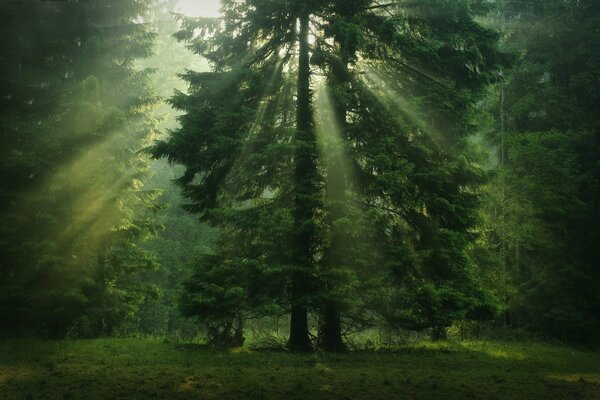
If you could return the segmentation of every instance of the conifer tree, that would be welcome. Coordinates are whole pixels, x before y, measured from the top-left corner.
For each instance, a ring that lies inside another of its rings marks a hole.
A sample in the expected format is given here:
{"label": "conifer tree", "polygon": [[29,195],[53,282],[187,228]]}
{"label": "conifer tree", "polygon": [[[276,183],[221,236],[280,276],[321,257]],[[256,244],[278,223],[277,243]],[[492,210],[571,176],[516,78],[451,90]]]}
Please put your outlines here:
{"label": "conifer tree", "polygon": [[153,132],[153,121],[146,118],[148,110],[156,101],[147,87],[148,71],[136,71],[135,61],[148,55],[153,37],[139,20],[146,12],[147,1],[113,1],[47,2],[30,0],[1,2],[2,34],[18,39],[3,41],[0,52],[2,114],[0,120],[3,144],[0,156],[0,215],[3,222],[0,232],[0,310],[4,320],[2,326],[14,332],[22,330],[58,337],[66,334],[87,336],[112,333],[146,293],[131,277],[139,271],[153,266],[153,262],[134,246],[132,238],[146,234],[152,230],[152,223],[139,210],[151,208],[152,193],[145,193],[140,182],[147,160],[138,152]]}
{"label": "conifer tree", "polygon": [[487,204],[489,240],[500,260],[500,267],[506,281],[505,300],[508,309],[503,322],[506,327],[526,329],[540,336],[573,342],[597,343],[599,326],[598,273],[597,263],[599,230],[598,197],[600,193],[598,159],[600,155],[598,105],[600,98],[600,63],[598,59],[600,9],[596,1],[532,1],[527,3],[501,2],[507,48],[520,56],[518,63],[495,94],[500,101],[494,103],[494,113],[497,117],[496,125],[505,129],[495,129],[490,135],[500,154],[501,165],[489,189],[490,200]]}
{"label": "conifer tree", "polygon": [[[470,131],[467,113],[482,87],[493,79],[503,59],[496,49],[497,35],[473,22],[480,2],[458,1],[397,2],[349,1],[223,1],[223,19],[186,19],[179,37],[212,63],[213,73],[186,73],[190,94],[178,93],[171,102],[186,113],[181,119],[182,127],[154,148],[154,155],[186,166],[186,173],[179,181],[191,202],[189,210],[226,229],[218,262],[212,259],[212,267],[237,260],[241,276],[252,270],[250,278],[235,281],[238,309],[268,304],[268,298],[291,313],[289,346],[302,351],[310,347],[308,311],[318,311],[320,343],[326,350],[342,350],[342,311],[350,313],[352,307],[368,307],[391,323],[416,329],[448,327],[455,320],[489,317],[494,313],[493,301],[481,289],[466,254],[475,221],[471,214],[477,204],[476,187],[482,176],[468,156],[467,137]],[[204,273],[191,280],[183,302],[190,315],[207,315],[206,304],[218,304],[202,282]],[[365,284],[377,281],[379,290],[367,292]],[[286,282],[282,285],[255,285],[250,282]],[[219,292],[227,294],[227,283],[218,282]]]}

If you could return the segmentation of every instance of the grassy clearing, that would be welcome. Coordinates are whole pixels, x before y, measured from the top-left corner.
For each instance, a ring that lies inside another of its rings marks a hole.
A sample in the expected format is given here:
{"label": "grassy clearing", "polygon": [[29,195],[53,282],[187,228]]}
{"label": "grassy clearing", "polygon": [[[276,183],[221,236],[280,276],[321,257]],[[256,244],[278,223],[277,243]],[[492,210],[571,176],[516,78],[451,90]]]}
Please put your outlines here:
{"label": "grassy clearing", "polygon": [[200,345],[172,343],[160,340],[108,339],[102,340],[49,342],[33,341],[8,341],[0,343],[0,399],[129,399],[423,399],[600,399],[600,353],[530,343],[464,342],[422,343],[391,350],[357,352],[345,355],[297,355],[280,352],[260,352],[243,349],[228,351],[210,350]]}

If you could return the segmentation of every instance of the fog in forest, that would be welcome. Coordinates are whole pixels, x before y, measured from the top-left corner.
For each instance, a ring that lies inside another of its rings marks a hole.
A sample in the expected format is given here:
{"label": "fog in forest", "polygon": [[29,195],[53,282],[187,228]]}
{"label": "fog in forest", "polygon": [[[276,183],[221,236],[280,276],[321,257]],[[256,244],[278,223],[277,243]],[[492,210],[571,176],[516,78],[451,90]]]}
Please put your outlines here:
{"label": "fog in forest", "polygon": [[[0,354],[0,398],[368,398],[600,398],[600,287],[600,3],[595,0],[393,0],[0,0]],[[137,386],[132,370],[165,361],[168,365],[161,386]],[[109,364],[115,372],[93,381],[89,394],[82,389],[96,366]],[[494,375],[489,387],[478,384],[481,371]],[[246,368],[244,378],[234,377],[238,363]],[[88,371],[74,377],[75,364]]]}

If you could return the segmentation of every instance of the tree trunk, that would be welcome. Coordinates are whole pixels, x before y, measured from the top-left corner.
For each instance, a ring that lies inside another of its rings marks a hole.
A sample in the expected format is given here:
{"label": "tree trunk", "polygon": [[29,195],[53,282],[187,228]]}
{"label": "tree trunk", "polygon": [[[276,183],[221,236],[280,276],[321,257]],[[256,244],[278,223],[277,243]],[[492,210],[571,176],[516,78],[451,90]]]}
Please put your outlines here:
{"label": "tree trunk", "polygon": [[300,31],[299,36],[299,60],[297,90],[297,124],[295,162],[294,220],[294,261],[296,269],[292,275],[291,294],[291,310],[290,333],[288,345],[293,351],[309,351],[311,347],[308,328],[308,307],[307,300],[310,283],[310,274],[314,263],[313,250],[315,232],[313,223],[318,192],[318,179],[316,163],[316,140],[313,127],[311,104],[309,50],[309,14],[306,7],[299,18]]}
{"label": "tree trunk", "polygon": [[[343,268],[346,259],[344,245],[347,241],[345,239],[345,233],[335,226],[336,221],[344,217],[343,202],[345,198],[345,178],[343,168],[343,163],[341,154],[337,154],[332,157],[327,168],[327,186],[329,194],[329,218],[332,231],[330,244],[327,250],[327,257],[325,268],[333,269],[338,268]],[[334,352],[342,352],[346,349],[342,339],[342,335],[340,305],[338,300],[334,298],[330,298],[328,291],[332,290],[339,283],[335,282],[326,282],[325,287],[327,299],[320,306],[319,346],[325,351]]]}
{"label": "tree trunk", "polygon": [[432,328],[431,339],[434,341],[438,341],[447,340],[448,337],[447,332],[447,328],[444,326],[436,326]]}
{"label": "tree trunk", "polygon": [[329,352],[345,352],[347,349],[342,339],[341,316],[339,309],[339,305],[333,301],[326,301],[320,306],[322,307],[320,315],[321,318],[319,326],[319,345],[322,350]]}
{"label": "tree trunk", "polygon": [[238,317],[234,335],[234,345],[238,347],[244,346],[243,345],[245,341],[245,338],[243,334],[244,325],[244,321],[242,317]]}
{"label": "tree trunk", "polygon": [[[344,148],[335,148],[330,151],[330,155],[327,165],[327,188],[329,199],[329,224],[332,230],[330,244],[327,257],[327,264],[330,269],[343,267],[347,258],[345,246],[348,245],[347,234],[340,228],[335,227],[336,222],[345,216],[344,206],[346,199],[346,190],[347,180],[344,161]],[[331,352],[343,352],[347,350],[342,338],[341,315],[339,302],[334,299],[323,301],[321,307],[319,333],[319,344],[323,350]],[[341,86],[349,83],[349,75],[348,68],[349,58],[343,43],[340,41],[340,61],[331,66],[330,79],[332,84]],[[345,134],[346,124],[347,104],[337,99],[333,99],[335,127],[338,131],[331,134]],[[340,144],[344,143],[343,136]],[[329,284],[335,285],[335,281]]]}
{"label": "tree trunk", "polygon": [[305,305],[297,304],[292,304],[291,309],[290,332],[290,336],[288,342],[288,347],[293,351],[298,351],[302,352],[306,351],[310,351],[312,347],[310,341],[308,333],[308,321],[307,308]]}

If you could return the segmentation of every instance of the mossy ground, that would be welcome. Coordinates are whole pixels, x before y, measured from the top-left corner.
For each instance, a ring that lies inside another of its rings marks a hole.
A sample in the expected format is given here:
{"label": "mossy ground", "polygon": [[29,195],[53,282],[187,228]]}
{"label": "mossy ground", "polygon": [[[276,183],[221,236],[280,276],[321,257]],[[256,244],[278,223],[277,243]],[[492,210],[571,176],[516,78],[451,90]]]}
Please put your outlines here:
{"label": "mossy ground", "polygon": [[0,341],[0,399],[128,399],[369,399],[511,399],[600,399],[600,353],[531,343],[462,342],[423,343],[387,350],[354,352],[349,354],[293,354],[242,349],[227,351],[212,350],[200,345],[175,343],[163,340],[133,339],[108,339],[102,340],[48,342],[38,341]]}

